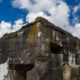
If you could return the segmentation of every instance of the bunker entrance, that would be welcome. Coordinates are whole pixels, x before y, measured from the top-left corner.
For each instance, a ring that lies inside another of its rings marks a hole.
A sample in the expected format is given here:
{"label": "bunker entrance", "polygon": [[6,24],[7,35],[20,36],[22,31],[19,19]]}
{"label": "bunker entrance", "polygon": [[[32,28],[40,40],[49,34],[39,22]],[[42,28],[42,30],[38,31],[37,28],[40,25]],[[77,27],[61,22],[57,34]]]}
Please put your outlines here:
{"label": "bunker entrance", "polygon": [[29,71],[33,69],[34,68],[34,64],[14,64],[16,65],[12,64],[9,64],[9,70],[8,75],[10,79],[8,80],[27,80],[27,76],[25,75],[27,75],[27,71]]}

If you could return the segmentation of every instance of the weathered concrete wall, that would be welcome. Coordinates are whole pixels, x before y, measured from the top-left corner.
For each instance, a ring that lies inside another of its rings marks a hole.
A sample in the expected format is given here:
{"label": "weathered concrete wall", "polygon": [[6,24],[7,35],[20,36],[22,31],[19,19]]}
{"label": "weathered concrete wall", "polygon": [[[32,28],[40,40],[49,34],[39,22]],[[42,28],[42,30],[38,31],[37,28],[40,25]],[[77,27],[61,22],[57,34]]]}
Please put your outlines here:
{"label": "weathered concrete wall", "polygon": [[[9,73],[11,72],[12,74],[15,70],[14,76],[14,80],[80,80],[79,78],[80,72],[80,52],[80,40],[72,36],[72,35],[50,23],[46,20],[42,18],[37,18],[35,21],[29,24],[24,26],[23,28],[18,31],[14,33],[8,34],[10,35],[5,35],[4,37],[0,39],[0,63],[4,63],[8,58],[9,60],[8,62],[9,66]],[[13,71],[13,72],[10,71],[14,70]]]}

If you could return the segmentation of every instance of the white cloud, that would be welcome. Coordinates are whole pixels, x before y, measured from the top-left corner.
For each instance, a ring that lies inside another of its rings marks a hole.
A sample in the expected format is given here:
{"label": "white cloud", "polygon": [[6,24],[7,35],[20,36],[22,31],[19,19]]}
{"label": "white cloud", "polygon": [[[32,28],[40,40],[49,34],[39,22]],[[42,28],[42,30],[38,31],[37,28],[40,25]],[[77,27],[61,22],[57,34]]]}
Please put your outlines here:
{"label": "white cloud", "polygon": [[20,19],[14,22],[16,23],[13,25],[11,23],[3,21],[0,23],[0,37],[2,37],[5,33],[9,33],[14,32],[18,30],[22,27],[23,23],[23,21],[24,20]]}
{"label": "white cloud", "polygon": [[55,1],[57,0],[32,0],[36,3],[32,3],[31,0],[13,0],[12,5],[15,7],[22,9],[26,9],[32,12],[37,12],[43,10],[41,11],[46,10],[48,11],[53,5],[56,6],[55,4],[59,1],[62,1],[60,0]]}
{"label": "white cloud", "polygon": [[9,33],[11,30],[11,23],[8,23],[4,21],[3,20],[0,24],[0,37],[7,32]]}
{"label": "white cloud", "polygon": [[76,13],[78,11],[79,7],[77,6],[75,7],[74,8],[74,13]]}
{"label": "white cloud", "polygon": [[11,27],[13,27],[13,31],[16,31],[20,29],[23,25],[23,20],[21,19],[18,20],[14,22],[16,23]]}
{"label": "white cloud", "polygon": [[80,8],[80,4],[74,7],[74,13],[76,13]]}
{"label": "white cloud", "polygon": [[72,34],[77,37],[80,38],[80,23],[76,23],[74,27],[73,26]]}
{"label": "white cloud", "polygon": [[51,22],[61,27],[63,27],[69,24],[68,20],[69,16],[69,12],[70,12],[69,8],[64,2],[60,2],[60,4],[59,5],[55,7],[54,6],[48,11],[51,13],[50,20]]}

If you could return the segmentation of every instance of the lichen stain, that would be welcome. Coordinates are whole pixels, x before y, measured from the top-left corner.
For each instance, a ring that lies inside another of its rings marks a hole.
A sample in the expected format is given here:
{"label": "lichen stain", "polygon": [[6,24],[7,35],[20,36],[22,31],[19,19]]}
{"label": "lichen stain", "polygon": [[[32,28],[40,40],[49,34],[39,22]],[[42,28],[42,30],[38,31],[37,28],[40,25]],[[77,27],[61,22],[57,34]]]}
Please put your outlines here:
{"label": "lichen stain", "polygon": [[71,72],[71,67],[65,67],[63,74],[64,80],[70,80]]}
{"label": "lichen stain", "polygon": [[[31,27],[31,31],[29,33],[29,40],[31,44],[34,44],[35,43],[35,39],[36,37],[37,39],[39,30],[37,24],[35,24]],[[46,42],[49,46],[51,39],[51,31],[47,28],[45,26],[41,26],[41,31],[44,35],[45,34],[46,38]]]}
{"label": "lichen stain", "polygon": [[47,42],[48,46],[50,43],[50,38],[48,37]]}
{"label": "lichen stain", "polygon": [[31,44],[34,44],[35,42],[35,38],[38,37],[38,29],[37,24],[35,24],[31,27],[31,31],[29,33],[29,40]]}

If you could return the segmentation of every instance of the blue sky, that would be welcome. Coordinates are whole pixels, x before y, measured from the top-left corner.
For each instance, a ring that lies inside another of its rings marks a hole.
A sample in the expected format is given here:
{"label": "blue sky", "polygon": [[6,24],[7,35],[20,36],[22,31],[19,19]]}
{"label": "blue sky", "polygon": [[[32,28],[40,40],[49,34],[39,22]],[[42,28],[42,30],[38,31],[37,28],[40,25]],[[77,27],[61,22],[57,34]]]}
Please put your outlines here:
{"label": "blue sky", "polygon": [[73,13],[74,9],[76,6],[80,7],[80,1],[80,0],[64,0],[70,8],[71,12],[70,13],[70,19],[69,17],[71,25],[73,24],[73,20],[76,16],[78,18],[78,22],[80,22],[80,8],[78,10],[74,15]]}
{"label": "blue sky", "polygon": [[[8,33],[16,31],[21,28],[21,26],[30,22],[34,20],[35,20],[36,17],[41,16],[47,19],[54,24],[62,28],[71,33],[71,34],[80,38],[80,31],[79,33],[80,27],[80,0],[0,0],[0,37],[1,37],[6,33]],[[20,27],[17,27],[18,26]]]}
{"label": "blue sky", "polygon": [[11,1],[13,0],[3,0],[0,4],[0,22],[3,20],[7,22],[12,22],[10,23],[14,24],[14,21],[21,18],[23,19],[26,24],[25,20],[26,14],[29,12],[26,10],[22,10],[15,8],[11,5]]}

